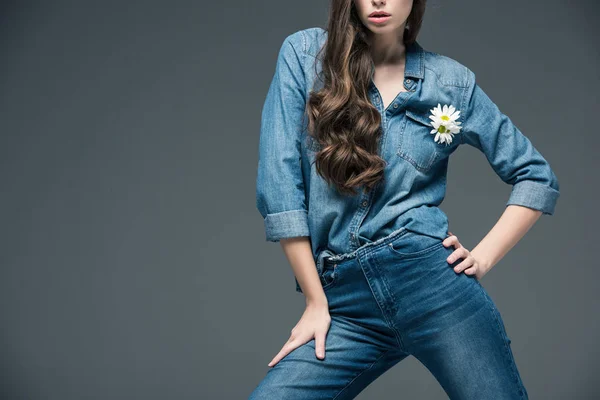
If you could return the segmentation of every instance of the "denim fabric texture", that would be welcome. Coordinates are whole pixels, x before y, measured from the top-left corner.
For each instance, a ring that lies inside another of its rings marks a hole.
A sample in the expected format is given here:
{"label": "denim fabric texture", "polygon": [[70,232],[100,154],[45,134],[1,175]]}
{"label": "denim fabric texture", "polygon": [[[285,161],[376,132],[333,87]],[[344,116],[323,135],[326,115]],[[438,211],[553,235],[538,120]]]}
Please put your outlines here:
{"label": "denim fabric texture", "polygon": [[[327,32],[318,26],[294,32],[285,38],[278,54],[275,71],[262,109],[256,189],[256,205],[264,220],[266,240],[276,242],[283,238],[310,236],[313,255],[319,269],[320,254],[327,251],[337,254],[353,253],[362,246],[388,236],[402,227],[414,232],[441,239],[448,237],[448,217],[439,207],[444,198],[449,157],[462,144],[471,145],[483,152],[496,174],[506,183],[513,187],[506,203],[525,206],[552,216],[559,194],[558,180],[549,164],[531,142],[493,102],[476,82],[474,73],[456,60],[424,49],[417,41],[407,47],[404,80],[405,92],[398,93],[395,99],[384,109],[379,91],[371,79],[369,90],[370,100],[382,115],[382,136],[379,155],[387,162],[383,181],[372,191],[361,190],[356,196],[342,196],[316,173],[314,160],[320,144],[304,130],[306,120],[305,107],[309,93],[322,87],[320,58],[316,55],[326,41]],[[434,142],[429,116],[431,109],[439,105],[454,105],[460,112],[461,131],[455,135],[450,144]],[[296,291],[301,290],[296,279]]]}
{"label": "denim fabric texture", "polygon": [[[528,393],[520,376],[501,314],[485,289],[474,276],[454,272],[453,267],[459,264],[462,258],[449,265],[446,260],[454,250],[443,246],[442,240],[401,228],[385,238],[366,244],[351,254],[325,256],[321,258],[321,282],[328,301],[331,323],[325,342],[325,359],[316,358],[314,338],[294,349],[270,369],[249,395],[249,399],[343,400],[353,399],[379,376],[410,355],[414,357],[432,373],[450,399],[471,400],[528,399]],[[403,393],[389,393],[385,398],[404,398]]]}

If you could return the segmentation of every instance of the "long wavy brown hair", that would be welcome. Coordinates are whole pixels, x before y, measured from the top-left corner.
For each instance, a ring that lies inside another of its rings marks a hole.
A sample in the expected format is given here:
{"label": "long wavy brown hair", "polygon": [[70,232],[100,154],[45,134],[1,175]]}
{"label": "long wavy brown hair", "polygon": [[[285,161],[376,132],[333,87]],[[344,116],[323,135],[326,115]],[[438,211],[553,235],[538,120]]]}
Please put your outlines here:
{"label": "long wavy brown hair", "polygon": [[[360,19],[353,0],[331,0],[328,21],[326,44],[320,49],[318,58],[322,58],[322,69],[319,79],[323,80],[323,88],[318,91],[312,91],[306,105],[308,121],[308,134],[312,135],[321,147],[315,157],[316,170],[323,179],[337,188],[340,193],[354,195],[362,185],[369,191],[383,178],[385,162],[379,155],[379,143],[381,136],[381,115],[369,101],[368,90],[374,66],[368,39],[370,32],[363,24]],[[427,0],[414,0],[411,12],[407,20],[403,36],[404,45],[407,45],[415,41],[421,26]]]}

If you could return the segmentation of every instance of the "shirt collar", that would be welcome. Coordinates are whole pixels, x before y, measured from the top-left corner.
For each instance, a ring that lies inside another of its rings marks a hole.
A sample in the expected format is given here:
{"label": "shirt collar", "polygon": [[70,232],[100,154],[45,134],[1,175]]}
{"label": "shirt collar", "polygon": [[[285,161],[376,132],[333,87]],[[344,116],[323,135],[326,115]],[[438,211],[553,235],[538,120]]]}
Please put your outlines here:
{"label": "shirt collar", "polygon": [[410,77],[422,79],[424,76],[424,64],[423,60],[424,56],[424,50],[420,44],[416,40],[410,44],[406,46],[405,75],[406,77]]}
{"label": "shirt collar", "polygon": [[[424,64],[423,60],[424,56],[424,49],[416,40],[410,44],[406,46],[405,65],[405,71],[404,73],[405,77],[409,77],[423,79],[424,75]],[[371,81],[374,75],[375,71],[374,67],[372,62]]]}

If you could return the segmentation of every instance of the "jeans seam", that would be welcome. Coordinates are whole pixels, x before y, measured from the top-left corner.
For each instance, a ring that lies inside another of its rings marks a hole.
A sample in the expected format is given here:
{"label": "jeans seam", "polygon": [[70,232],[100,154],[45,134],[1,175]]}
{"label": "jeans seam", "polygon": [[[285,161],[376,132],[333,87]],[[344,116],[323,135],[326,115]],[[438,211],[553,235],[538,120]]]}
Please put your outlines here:
{"label": "jeans seam", "polygon": [[[389,328],[393,331],[400,350],[406,352],[404,344],[399,331],[397,330],[389,319],[384,308],[383,307],[380,302],[377,295],[371,286],[371,282],[369,278],[370,274],[368,269],[365,270],[362,266],[360,259],[358,261],[359,265],[363,271],[367,279],[366,279],[370,290],[382,314],[383,319],[385,320]],[[377,262],[375,256],[375,263]]]}
{"label": "jeans seam", "polygon": [[382,353],[378,358],[371,363],[368,367],[364,369],[359,373],[340,390],[335,396],[332,400],[336,399],[357,379],[364,373],[373,368],[374,365],[378,363],[381,359],[391,351],[394,349],[388,349]]}
{"label": "jeans seam", "polygon": [[[509,345],[503,332],[502,327],[498,318],[497,312],[494,308],[494,306],[491,300],[485,292],[483,294],[496,323],[496,326],[501,337],[503,341],[505,353],[506,360],[507,360],[514,379],[516,380],[519,386],[519,390],[521,391],[520,398],[524,398],[525,389],[520,377],[515,369],[516,362],[512,356],[510,350]],[[482,292],[485,289],[481,286]]]}
{"label": "jeans seam", "polygon": [[[375,266],[378,270],[378,274],[382,279],[383,285],[388,295],[392,301],[392,303],[396,308],[400,307],[399,302],[396,301],[396,297],[394,296],[393,292],[389,290],[388,282],[384,274],[381,273],[381,266],[379,263],[378,257],[374,257],[373,261]],[[387,318],[384,313],[384,318],[388,319],[388,324],[392,330],[396,333],[397,340],[399,344],[401,350],[406,352],[406,347],[402,338],[399,330],[395,326],[392,321]],[[394,314],[398,311],[393,308],[392,313]]]}

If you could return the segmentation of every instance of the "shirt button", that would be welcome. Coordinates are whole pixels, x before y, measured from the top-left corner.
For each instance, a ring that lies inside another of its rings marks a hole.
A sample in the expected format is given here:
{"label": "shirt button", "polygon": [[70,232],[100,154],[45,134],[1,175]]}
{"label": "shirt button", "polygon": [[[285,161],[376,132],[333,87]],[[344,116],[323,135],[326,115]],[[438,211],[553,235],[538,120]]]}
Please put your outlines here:
{"label": "shirt button", "polygon": [[396,103],[394,103],[393,108],[398,108],[398,104]]}
{"label": "shirt button", "polygon": [[362,202],[362,206],[365,207],[369,204],[368,203],[366,200]]}
{"label": "shirt button", "polygon": [[410,79],[406,79],[405,82],[406,83],[408,84],[412,82],[411,81]]}

